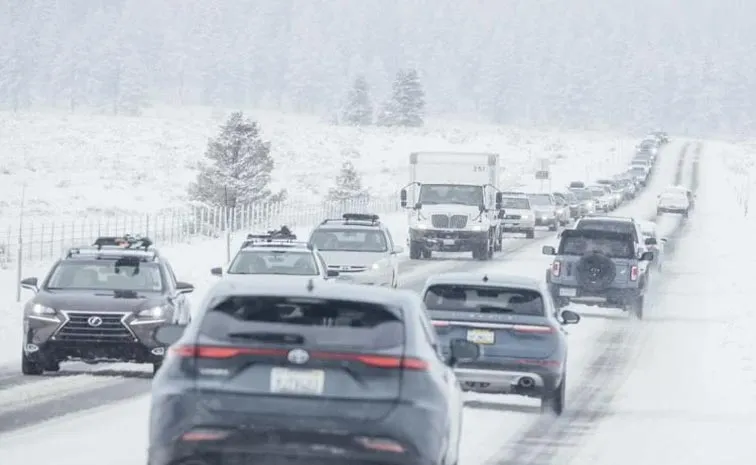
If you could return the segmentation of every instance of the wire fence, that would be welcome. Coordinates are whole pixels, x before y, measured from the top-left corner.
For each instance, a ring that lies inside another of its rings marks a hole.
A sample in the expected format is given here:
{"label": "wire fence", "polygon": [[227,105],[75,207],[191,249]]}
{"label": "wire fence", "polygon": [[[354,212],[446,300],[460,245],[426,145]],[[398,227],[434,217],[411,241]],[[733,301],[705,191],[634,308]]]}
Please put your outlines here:
{"label": "wire fence", "polygon": [[330,217],[339,217],[346,212],[364,212],[383,214],[400,211],[398,196],[387,196],[325,203],[315,206],[286,202],[243,205],[235,208],[211,207],[194,205],[153,214],[87,218],[64,221],[43,221],[38,218],[20,218],[14,223],[0,225],[0,265],[5,266],[19,259],[23,261],[44,260],[60,256],[67,248],[92,243],[98,236],[119,235],[127,233],[147,235],[157,244],[167,245],[185,242],[190,239],[200,237],[214,238],[222,236],[226,232],[250,232],[276,228],[284,224],[292,228],[312,225]]}

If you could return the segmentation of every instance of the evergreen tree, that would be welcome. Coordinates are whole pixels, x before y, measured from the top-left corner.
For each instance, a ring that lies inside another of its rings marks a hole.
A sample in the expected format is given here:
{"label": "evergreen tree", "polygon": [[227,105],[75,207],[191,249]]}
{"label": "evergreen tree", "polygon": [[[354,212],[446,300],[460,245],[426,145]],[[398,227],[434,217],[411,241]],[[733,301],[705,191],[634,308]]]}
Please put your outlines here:
{"label": "evergreen tree", "polygon": [[342,120],[345,124],[355,126],[367,126],[372,124],[373,116],[373,108],[370,99],[368,84],[364,76],[358,76],[355,80],[352,88],[348,94],[346,106],[343,111]]}
{"label": "evergreen tree", "polygon": [[378,118],[378,124],[384,126],[420,127],[424,124],[425,104],[425,94],[422,88],[417,71],[414,69],[406,69],[398,72],[396,77],[392,86],[392,94],[389,100],[384,106]]}
{"label": "evergreen tree", "polygon": [[273,194],[269,187],[274,161],[271,156],[269,142],[262,141],[258,124],[245,117],[242,112],[234,112],[221,127],[220,134],[209,141],[205,156],[210,163],[201,164],[196,182],[190,186],[189,193],[191,198],[211,205],[235,207],[240,205],[258,202],[276,202],[284,199],[285,191]]}
{"label": "evergreen tree", "polygon": [[335,187],[329,189],[328,199],[332,201],[339,201],[343,202],[351,200],[362,199],[367,199],[369,196],[368,192],[362,187],[362,183],[360,175],[356,170],[351,161],[345,160],[342,165],[341,171],[337,177]]}

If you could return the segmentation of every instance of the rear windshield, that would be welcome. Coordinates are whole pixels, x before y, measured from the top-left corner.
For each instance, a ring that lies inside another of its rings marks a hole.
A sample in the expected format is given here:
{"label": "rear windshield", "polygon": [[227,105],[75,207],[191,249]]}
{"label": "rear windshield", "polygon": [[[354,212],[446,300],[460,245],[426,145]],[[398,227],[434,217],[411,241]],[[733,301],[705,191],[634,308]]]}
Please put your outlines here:
{"label": "rear windshield", "polygon": [[240,251],[236,256],[229,267],[228,274],[248,274],[253,275],[262,274],[312,276],[319,275],[319,271],[312,253],[307,251],[264,249],[246,250]]}
{"label": "rear windshield", "polygon": [[429,310],[486,313],[495,313],[542,316],[545,314],[543,300],[541,294],[535,290],[501,287],[465,285],[436,285],[429,287],[424,297],[425,305]]}
{"label": "rear windshield", "polygon": [[592,237],[589,235],[581,236],[573,236],[563,237],[560,243],[560,248],[559,253],[565,255],[583,255],[588,253],[597,252],[612,258],[633,258],[634,253],[632,241],[620,239],[601,237]]}
{"label": "rear windshield", "polygon": [[508,198],[506,197],[502,199],[502,204],[503,208],[508,209],[506,208],[513,209],[530,209],[530,203],[527,198],[514,198],[510,197]]}
{"label": "rear windshield", "polygon": [[269,296],[234,296],[212,302],[202,322],[201,332],[215,339],[259,343],[295,343],[319,346],[339,346],[381,348],[389,348],[401,345],[403,341],[403,325],[400,319],[401,310],[374,303],[347,300]]}

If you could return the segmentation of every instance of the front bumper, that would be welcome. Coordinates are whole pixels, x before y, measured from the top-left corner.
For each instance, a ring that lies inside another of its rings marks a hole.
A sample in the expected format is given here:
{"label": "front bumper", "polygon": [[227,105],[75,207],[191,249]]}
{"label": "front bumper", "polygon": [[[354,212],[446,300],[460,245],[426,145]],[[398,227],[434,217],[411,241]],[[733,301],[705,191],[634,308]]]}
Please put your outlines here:
{"label": "front bumper", "polygon": [[[24,336],[23,349],[27,358],[33,361],[48,362],[55,361],[78,360],[89,362],[127,362],[150,363],[162,360],[166,348],[153,339],[153,333],[159,327],[171,322],[165,318],[152,320],[138,319],[131,313],[96,313],[71,311],[61,313],[54,317],[27,316],[24,320]],[[104,319],[103,323],[97,327],[87,327],[79,321],[95,315]]]}
{"label": "front bumper", "polygon": [[536,226],[553,226],[557,225],[558,220],[556,216],[543,214],[545,215],[540,215],[536,216],[535,223]]}
{"label": "front bumper", "polygon": [[436,251],[455,252],[467,252],[479,249],[480,247],[488,244],[489,238],[489,231],[452,230],[430,229],[410,229],[410,241],[419,244],[425,248]]}

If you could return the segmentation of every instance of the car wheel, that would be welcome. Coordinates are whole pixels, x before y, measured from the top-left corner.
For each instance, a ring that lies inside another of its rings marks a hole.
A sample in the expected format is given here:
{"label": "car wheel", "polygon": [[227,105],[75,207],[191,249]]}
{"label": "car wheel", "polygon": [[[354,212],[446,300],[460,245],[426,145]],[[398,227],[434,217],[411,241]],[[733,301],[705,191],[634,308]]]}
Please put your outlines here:
{"label": "car wheel", "polygon": [[644,313],[644,296],[639,296],[632,301],[626,305],[626,309],[631,316],[638,320],[642,320]]}
{"label": "car wheel", "polygon": [[526,231],[526,238],[531,239],[533,239],[535,235],[535,230],[533,229]]}
{"label": "car wheel", "polygon": [[61,371],[60,370],[60,362],[56,360],[53,360],[49,362],[44,366],[44,371],[55,372]]}
{"label": "car wheel", "polygon": [[565,406],[566,390],[566,373],[562,379],[559,386],[554,390],[543,395],[541,401],[541,413],[551,413],[558,416],[562,415]]}
{"label": "car wheel", "polygon": [[152,367],[153,365],[153,376],[159,371],[162,366],[162,361],[158,362],[153,362]]}
{"label": "car wheel", "polygon": [[44,372],[44,367],[39,363],[33,361],[29,359],[22,350],[22,373],[25,375],[42,375]]}

